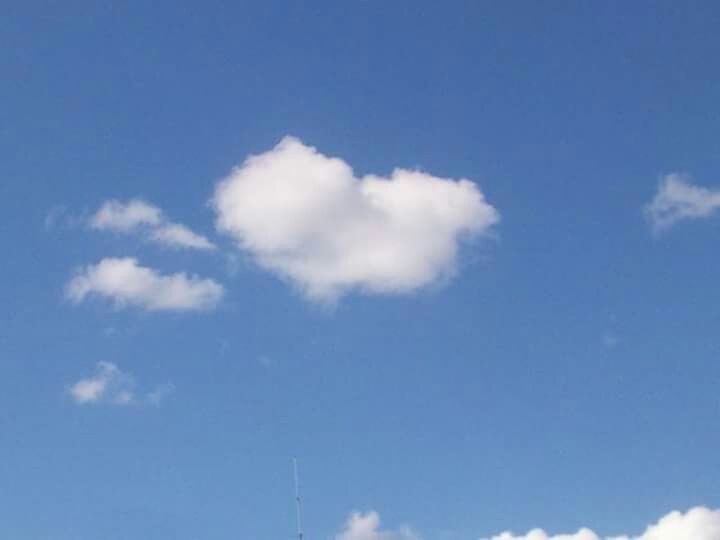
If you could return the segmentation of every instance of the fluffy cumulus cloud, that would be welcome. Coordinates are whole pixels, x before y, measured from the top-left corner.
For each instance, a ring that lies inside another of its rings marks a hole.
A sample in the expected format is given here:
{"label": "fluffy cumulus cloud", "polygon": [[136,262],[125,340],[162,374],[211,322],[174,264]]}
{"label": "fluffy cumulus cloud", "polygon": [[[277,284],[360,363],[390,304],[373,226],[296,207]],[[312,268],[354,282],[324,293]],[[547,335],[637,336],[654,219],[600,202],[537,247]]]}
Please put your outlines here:
{"label": "fluffy cumulus cloud", "polygon": [[66,285],[66,297],[77,304],[90,296],[98,296],[110,299],[118,307],[133,306],[152,311],[186,311],[211,309],[219,302],[224,293],[223,287],[211,279],[203,279],[183,273],[163,275],[151,268],[140,266],[135,258],[104,258],[99,263],[83,267]]}
{"label": "fluffy cumulus cloud", "polygon": [[141,233],[150,241],[170,247],[210,250],[215,249],[215,245],[204,236],[194,232],[184,225],[169,221],[160,208],[138,199],[125,202],[110,200],[105,202],[90,219],[90,225],[93,229],[110,231],[118,233]]}
{"label": "fluffy cumulus cloud", "polygon": [[397,530],[384,530],[380,528],[380,516],[375,512],[372,511],[367,513],[353,513],[348,519],[343,530],[335,536],[336,540],[418,540],[418,538],[412,530],[407,527],[402,527]]}
{"label": "fluffy cumulus cloud", "polygon": [[533,530],[524,535],[515,535],[509,532],[494,536],[489,540],[646,540],[720,540],[720,510],[713,510],[703,507],[697,507],[685,513],[675,511],[665,516],[655,524],[650,526],[640,536],[615,536],[603,537],[588,529],[582,529],[573,534],[564,534],[552,535],[540,529]]}
{"label": "fluffy cumulus cloud", "polygon": [[476,184],[466,179],[452,180],[413,170],[395,169],[389,177],[369,175],[358,178],[344,160],[323,155],[295,138],[286,137],[272,150],[249,158],[217,186],[212,202],[217,214],[216,227],[221,232],[231,235],[242,249],[250,253],[259,265],[296,284],[310,298],[323,301],[332,300],[351,290],[381,294],[409,292],[451,276],[455,268],[459,244],[463,237],[486,234],[499,220],[499,213],[487,201]]}
{"label": "fluffy cumulus cloud", "polygon": [[79,380],[68,389],[68,393],[76,403],[81,405],[94,404],[127,405],[135,405],[146,403],[157,406],[169,395],[173,392],[175,387],[170,383],[161,384],[145,395],[138,395],[135,390],[135,382],[132,376],[120,370],[117,365],[110,362],[98,362],[93,375],[87,378]]}
{"label": "fluffy cumulus cloud", "polygon": [[720,207],[720,190],[714,190],[699,186],[693,184],[690,176],[678,173],[667,174],[661,181],[657,192],[651,202],[645,206],[644,211],[647,218],[654,230],[658,232],[666,229],[683,220],[707,218],[714,214]]}

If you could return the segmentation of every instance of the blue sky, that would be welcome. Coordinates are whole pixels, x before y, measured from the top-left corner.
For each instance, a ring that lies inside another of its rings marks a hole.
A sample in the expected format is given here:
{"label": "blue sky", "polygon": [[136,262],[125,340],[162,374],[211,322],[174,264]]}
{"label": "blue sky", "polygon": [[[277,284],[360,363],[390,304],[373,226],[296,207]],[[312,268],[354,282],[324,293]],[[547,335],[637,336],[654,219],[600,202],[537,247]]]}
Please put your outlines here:
{"label": "blue sky", "polygon": [[[540,527],[551,535],[589,527],[599,535],[637,535],[671,511],[719,507],[720,384],[716,245],[720,226],[719,4],[712,2],[510,2],[116,3],[104,2],[6,2],[0,22],[0,241],[5,249],[0,271],[0,537],[24,540],[291,538],[294,528],[291,457],[299,456],[308,538],[327,540],[474,539]],[[698,540],[718,540],[720,514],[693,514],[712,531]],[[420,213],[405,208],[427,190],[432,192]]]}

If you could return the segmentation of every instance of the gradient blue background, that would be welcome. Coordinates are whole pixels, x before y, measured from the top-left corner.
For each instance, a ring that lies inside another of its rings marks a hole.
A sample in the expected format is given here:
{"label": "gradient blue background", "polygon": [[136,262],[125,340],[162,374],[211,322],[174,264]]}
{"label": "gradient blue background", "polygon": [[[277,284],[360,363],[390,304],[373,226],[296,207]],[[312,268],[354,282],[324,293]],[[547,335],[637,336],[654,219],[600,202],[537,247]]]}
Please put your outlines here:
{"label": "gradient blue background", "polygon": [[[352,510],[376,509],[390,528],[408,522],[427,540],[457,540],[540,526],[557,533],[588,525],[601,534],[637,533],[670,510],[720,505],[719,220],[682,224],[656,239],[641,214],[663,173],[687,170],[702,184],[720,186],[720,5],[716,2],[134,2],[3,2],[0,19],[0,433],[0,537],[16,540],[214,539],[290,539],[293,531],[291,455],[300,456],[308,539],[328,539]],[[212,255],[162,251],[134,239],[91,233],[76,222],[108,198],[142,197],[162,207],[171,218],[212,236],[212,214],[206,203],[216,182],[249,154],[268,150],[286,133],[350,162],[358,174],[390,172],[395,166],[418,167],[440,176],[473,178],[502,215],[497,243],[465,249],[457,278],[447,286],[404,297],[346,297],[334,311],[316,307],[244,259],[232,269],[222,254],[231,242],[213,236],[225,249]],[[223,281],[229,292],[219,310],[207,315],[120,312],[101,302],[73,306],[64,301],[62,289],[75,267],[109,256],[130,256],[166,272],[188,270]],[[115,363],[145,385],[171,380],[178,390],[158,407],[75,406],[64,391],[102,360]]]}

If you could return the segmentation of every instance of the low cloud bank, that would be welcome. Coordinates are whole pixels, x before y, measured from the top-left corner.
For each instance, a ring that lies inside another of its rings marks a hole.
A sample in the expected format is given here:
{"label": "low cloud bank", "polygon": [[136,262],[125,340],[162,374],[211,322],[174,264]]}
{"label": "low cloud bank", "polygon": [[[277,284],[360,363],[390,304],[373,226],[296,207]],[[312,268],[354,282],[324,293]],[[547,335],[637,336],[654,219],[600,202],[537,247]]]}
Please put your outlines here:
{"label": "low cloud bank", "polygon": [[541,529],[535,529],[524,535],[517,535],[507,532],[492,537],[488,540],[720,540],[720,510],[713,510],[703,507],[696,507],[685,513],[676,511],[672,512],[661,519],[655,524],[650,526],[640,535],[601,536],[590,529],[584,528],[573,534],[564,534],[552,535]]}
{"label": "low cloud bank", "polygon": [[[645,531],[639,535],[625,534],[610,536],[602,536],[588,528],[582,528],[574,533],[552,534],[538,528],[523,534],[517,534],[506,532],[487,538],[483,538],[479,540],[720,540],[720,510],[714,510],[704,507],[697,507],[685,512],[674,511],[661,518],[658,522],[647,527]],[[403,526],[396,529],[383,529],[377,512],[372,511],[365,513],[352,513],[341,531],[335,535],[335,540],[421,540],[420,536],[409,527]]]}

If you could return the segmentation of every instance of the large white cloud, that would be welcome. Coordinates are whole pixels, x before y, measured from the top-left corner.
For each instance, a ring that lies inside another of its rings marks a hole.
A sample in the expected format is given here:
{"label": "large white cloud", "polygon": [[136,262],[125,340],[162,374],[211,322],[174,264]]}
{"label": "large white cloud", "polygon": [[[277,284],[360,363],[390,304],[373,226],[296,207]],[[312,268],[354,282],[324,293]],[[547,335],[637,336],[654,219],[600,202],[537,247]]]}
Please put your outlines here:
{"label": "large white cloud", "polygon": [[654,230],[658,232],[668,228],[682,220],[708,218],[720,208],[720,190],[714,190],[692,184],[691,176],[679,173],[672,173],[663,177],[659,185],[658,190],[650,203],[645,206],[644,211],[646,216]]}
{"label": "large white cloud", "polygon": [[486,200],[476,184],[466,179],[454,180],[406,169],[395,169],[389,178],[372,175],[357,178],[348,164],[341,159],[326,156],[295,138],[286,137],[272,150],[249,158],[217,186],[212,202],[217,214],[217,230],[233,236],[241,248],[251,254],[259,265],[295,283],[308,297],[319,300],[332,300],[353,289],[369,293],[387,294],[408,292],[451,276],[455,268],[459,243],[463,236],[484,234],[499,221],[499,213]]}
{"label": "large white cloud", "polygon": [[88,266],[80,270],[69,282],[66,287],[66,296],[72,301],[77,303],[92,295],[102,296],[111,299],[117,307],[135,306],[152,311],[167,310],[182,311],[211,309],[216,305],[225,293],[223,287],[211,279],[203,279],[183,273],[177,273],[163,276],[151,268],[140,266],[135,258],[104,258],[97,264]]}
{"label": "large white cloud", "polygon": [[494,536],[489,540],[600,540],[604,538],[608,540],[720,540],[720,510],[713,510],[703,507],[696,507],[685,513],[675,511],[665,516],[655,524],[650,526],[639,536],[626,535],[606,537],[602,537],[588,529],[583,529],[573,534],[566,534],[552,535],[540,529],[533,530],[524,535],[515,535],[509,532]]}
{"label": "large white cloud", "polygon": [[336,540],[418,540],[418,538],[410,528],[406,527],[402,527],[397,530],[382,530],[380,527],[380,518],[377,512],[372,511],[365,513],[355,513],[351,514],[346,523],[344,528],[340,533],[335,536]]}
{"label": "large white cloud", "polygon": [[169,221],[160,208],[139,199],[135,199],[127,202],[112,200],[104,202],[94,215],[90,219],[90,226],[97,230],[106,230],[121,233],[140,232],[149,240],[166,246],[207,250],[215,249],[215,245],[204,236],[196,233],[184,225]]}

